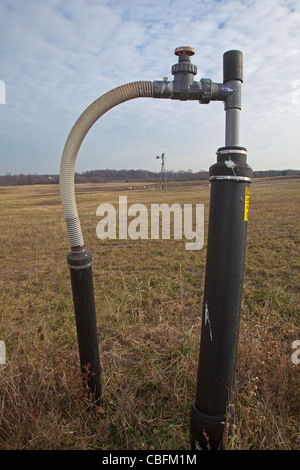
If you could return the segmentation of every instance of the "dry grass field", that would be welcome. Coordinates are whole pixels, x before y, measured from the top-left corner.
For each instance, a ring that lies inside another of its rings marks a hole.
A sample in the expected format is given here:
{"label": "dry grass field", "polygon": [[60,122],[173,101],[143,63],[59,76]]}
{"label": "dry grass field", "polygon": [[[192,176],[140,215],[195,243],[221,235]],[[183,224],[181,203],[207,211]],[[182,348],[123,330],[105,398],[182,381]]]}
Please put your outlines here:
{"label": "dry grass field", "polygon": [[[207,225],[209,202],[209,186],[204,183],[200,185],[173,188],[165,191],[145,190],[117,190],[111,185],[77,185],[77,202],[86,246],[94,255],[93,271],[104,397],[104,407],[88,410],[80,375],[76,333],[69,272],[66,260],[69,246],[57,185],[0,187],[0,231],[1,249],[0,304],[0,339],[6,344],[6,364],[0,366],[0,449],[102,450],[126,449],[189,450],[189,410],[195,394],[206,252],[206,243],[200,251],[186,251],[184,240],[99,240],[96,235],[96,210],[99,204],[107,202],[117,206],[119,195],[127,195],[129,203],[188,203],[205,205],[205,221]],[[227,449],[300,450],[299,415],[300,365],[292,362],[292,342],[300,340],[299,277],[299,250],[300,244],[299,213],[300,201],[299,182],[276,184],[252,184],[250,195],[250,207],[240,334],[233,405],[236,413],[236,433],[227,443]]]}

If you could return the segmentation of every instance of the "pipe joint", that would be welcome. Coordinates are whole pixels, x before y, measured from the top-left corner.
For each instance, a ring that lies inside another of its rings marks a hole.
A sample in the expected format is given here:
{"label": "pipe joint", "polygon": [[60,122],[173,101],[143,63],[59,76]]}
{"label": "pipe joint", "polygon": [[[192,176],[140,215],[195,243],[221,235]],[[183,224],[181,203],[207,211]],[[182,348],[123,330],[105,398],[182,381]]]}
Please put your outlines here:
{"label": "pipe joint", "polygon": [[253,177],[253,171],[251,167],[247,164],[247,152],[246,148],[237,146],[235,147],[222,147],[218,149],[217,154],[217,162],[209,168],[209,174],[210,180],[221,179],[232,179],[251,182],[251,178]]}
{"label": "pipe joint", "polygon": [[153,81],[153,98],[168,98],[174,100],[186,101],[189,100],[200,100],[202,95],[201,94],[201,84],[195,81],[191,82],[188,76],[184,75],[177,77],[172,81],[162,80],[164,81]]}
{"label": "pipe joint", "polygon": [[234,95],[234,99],[228,102],[228,106],[236,106],[235,89],[235,82],[233,83],[219,84],[214,82],[208,78],[203,78],[199,81],[195,81],[195,76],[197,73],[197,66],[191,63],[191,56],[194,55],[194,49],[190,47],[180,47],[175,49],[175,53],[178,57],[178,62],[171,67],[171,72],[174,77],[173,82],[166,79],[162,81],[153,81],[153,98],[167,98],[184,101],[189,100],[197,100],[202,104],[207,104],[211,101],[227,101],[230,95]]}
{"label": "pipe joint", "polygon": [[234,108],[237,109],[241,110],[241,82],[237,80],[230,80],[225,83],[222,87],[224,89],[229,89],[232,91],[229,93],[227,93],[227,96],[224,96],[224,108],[225,110]]}
{"label": "pipe joint", "polygon": [[83,247],[81,247],[82,248],[75,251],[73,248],[72,250],[67,256],[67,260],[69,268],[78,270],[85,269],[91,266],[93,262],[93,260],[91,252],[87,250]]}
{"label": "pipe joint", "polygon": [[228,413],[223,415],[207,415],[199,410],[196,405],[196,400],[193,400],[190,415],[190,434],[191,448],[194,450],[198,444],[202,450],[221,450],[224,446],[224,440],[226,425],[231,435],[234,421],[233,407],[229,407]]}
{"label": "pipe joint", "polygon": [[[200,104],[207,104],[211,101],[225,101],[229,100],[230,95],[234,94],[235,88],[229,84],[221,84],[214,82],[208,78],[203,78],[199,81],[195,81],[191,82],[189,78],[183,75],[171,81],[166,80],[153,82],[153,98],[169,98],[175,100],[182,100],[180,101],[192,100],[199,101]],[[235,103],[235,96],[233,100],[228,101],[227,107],[238,107]]]}
{"label": "pipe joint", "polygon": [[219,450],[222,444],[222,440],[224,431],[224,426],[226,419],[226,415],[211,416],[201,412],[196,405],[195,400],[193,400],[190,415],[190,432],[191,448],[195,449],[198,444],[202,450]]}

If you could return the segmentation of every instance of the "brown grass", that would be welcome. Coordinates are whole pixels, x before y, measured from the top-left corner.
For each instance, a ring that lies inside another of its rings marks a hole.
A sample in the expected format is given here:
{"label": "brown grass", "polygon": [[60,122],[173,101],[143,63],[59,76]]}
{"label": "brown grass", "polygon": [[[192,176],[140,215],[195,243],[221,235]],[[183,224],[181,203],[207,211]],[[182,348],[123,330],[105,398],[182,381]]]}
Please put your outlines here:
{"label": "brown grass", "polygon": [[[166,240],[109,240],[101,243],[95,233],[97,221],[96,208],[102,202],[118,203],[119,191],[105,191],[105,185],[78,185],[78,204],[86,245],[94,255],[93,269],[104,395],[104,408],[88,409],[79,373],[77,342],[69,276],[66,258],[69,248],[60,202],[58,186],[0,187],[0,213],[2,256],[0,286],[0,339],[6,342],[7,364],[0,367],[0,449],[189,449],[189,410],[195,393],[206,248],[197,252],[185,251],[184,241]],[[292,363],[292,342],[299,338],[299,183],[252,185],[250,199],[250,213],[234,404],[236,415],[236,433],[228,442],[227,449],[300,449],[299,414],[300,366]],[[128,203],[139,202],[148,205],[155,202],[204,203],[206,224],[208,215],[209,187],[204,185],[161,191],[121,191],[128,196]]]}

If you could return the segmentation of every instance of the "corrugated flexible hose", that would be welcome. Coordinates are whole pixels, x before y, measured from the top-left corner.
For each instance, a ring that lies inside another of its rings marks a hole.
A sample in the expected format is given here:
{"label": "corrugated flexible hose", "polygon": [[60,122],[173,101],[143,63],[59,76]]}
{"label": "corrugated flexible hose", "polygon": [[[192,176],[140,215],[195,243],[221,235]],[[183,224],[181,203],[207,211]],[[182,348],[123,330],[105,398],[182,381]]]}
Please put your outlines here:
{"label": "corrugated flexible hose", "polygon": [[65,144],[61,160],[60,173],[60,190],[61,200],[71,248],[84,247],[84,242],[76,203],[74,178],[77,156],[81,145],[86,135],[90,129],[99,118],[108,111],[117,105],[129,100],[140,97],[153,97],[153,82],[149,81],[136,81],[118,87],[111,90],[97,99],[83,112],[75,123],[70,132]]}

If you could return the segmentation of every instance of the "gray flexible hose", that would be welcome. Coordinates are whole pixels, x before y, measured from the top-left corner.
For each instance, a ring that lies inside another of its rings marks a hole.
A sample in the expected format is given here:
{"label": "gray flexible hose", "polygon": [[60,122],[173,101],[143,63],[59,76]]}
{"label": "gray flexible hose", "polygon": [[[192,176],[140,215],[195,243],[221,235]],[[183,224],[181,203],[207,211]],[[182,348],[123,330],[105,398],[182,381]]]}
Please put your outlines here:
{"label": "gray flexible hose", "polygon": [[60,173],[60,190],[61,200],[71,248],[80,247],[84,247],[84,242],[76,204],[74,180],[76,159],[81,145],[86,135],[95,122],[104,114],[109,110],[121,103],[139,97],[153,97],[153,82],[149,81],[139,81],[129,83],[113,89],[100,97],[91,104],[80,116],[72,128],[65,144],[61,160]]}

